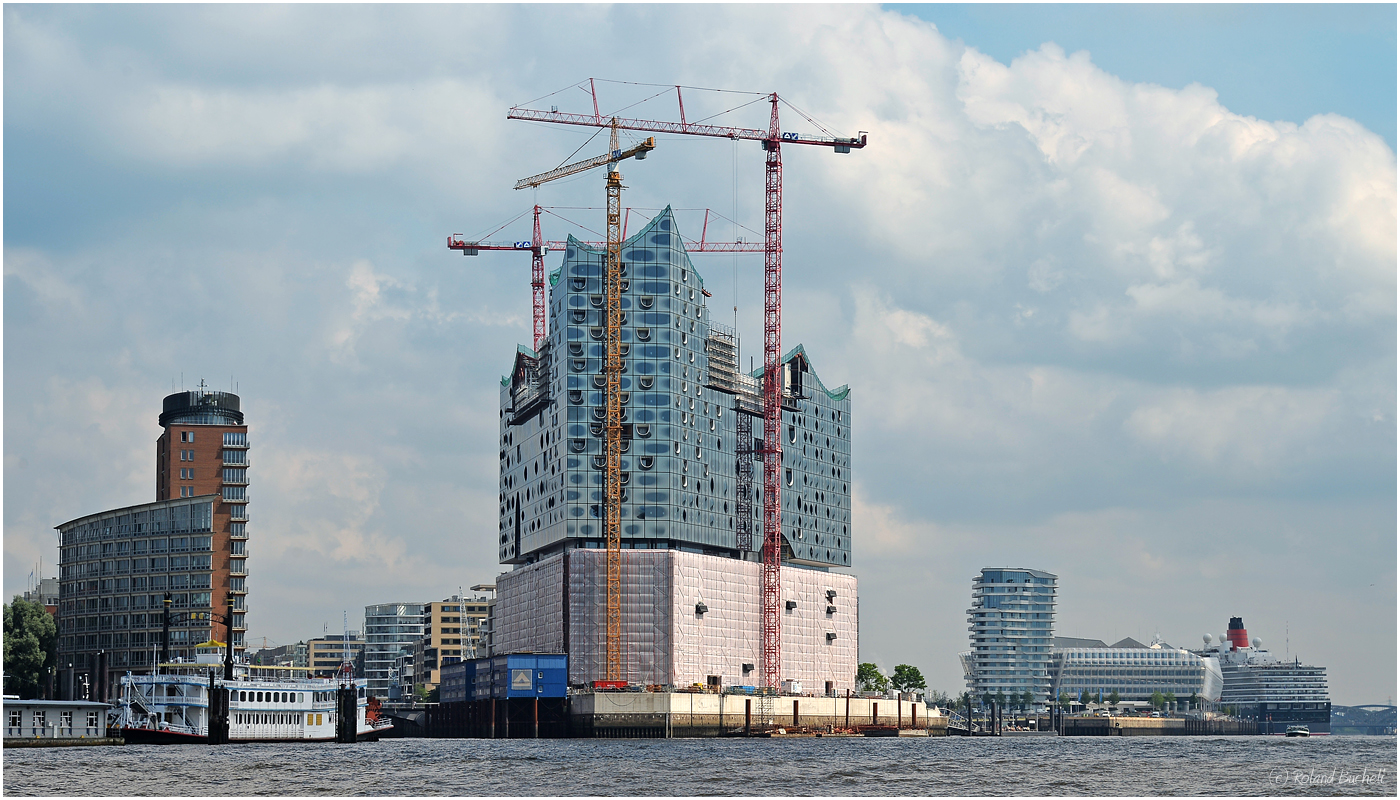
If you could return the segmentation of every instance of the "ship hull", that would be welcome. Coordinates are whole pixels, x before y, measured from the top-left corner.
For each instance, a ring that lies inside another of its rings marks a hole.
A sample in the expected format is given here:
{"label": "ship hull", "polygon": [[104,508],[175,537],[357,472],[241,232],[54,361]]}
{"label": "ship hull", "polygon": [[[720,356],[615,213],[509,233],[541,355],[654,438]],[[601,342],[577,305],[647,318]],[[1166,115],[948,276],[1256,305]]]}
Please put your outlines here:
{"label": "ship hull", "polygon": [[[179,744],[209,744],[208,736],[182,733],[172,731],[154,730],[146,728],[122,728],[122,736],[127,744],[156,744],[160,745]],[[331,738],[264,738],[232,739],[228,744],[257,743],[333,743],[336,739]],[[380,739],[384,729],[359,730],[355,742],[374,742]]]}
{"label": "ship hull", "polygon": [[1237,713],[1243,717],[1257,721],[1260,735],[1269,735],[1284,736],[1289,727],[1301,725],[1308,728],[1312,736],[1324,736],[1330,734],[1330,703],[1318,703],[1322,708],[1304,709],[1270,709],[1264,703],[1241,706]]}

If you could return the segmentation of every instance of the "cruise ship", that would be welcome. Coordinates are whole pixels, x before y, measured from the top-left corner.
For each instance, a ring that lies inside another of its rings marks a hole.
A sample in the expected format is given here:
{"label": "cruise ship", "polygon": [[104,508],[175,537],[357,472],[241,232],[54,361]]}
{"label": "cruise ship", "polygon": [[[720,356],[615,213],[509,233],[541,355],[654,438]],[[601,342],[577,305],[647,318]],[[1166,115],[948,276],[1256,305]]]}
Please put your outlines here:
{"label": "cruise ship", "polygon": [[1218,639],[1210,634],[1204,636],[1205,647],[1199,654],[1218,657],[1223,680],[1223,688],[1219,704],[1223,708],[1233,707],[1238,717],[1258,722],[1260,733],[1284,736],[1290,726],[1305,725],[1313,736],[1330,734],[1331,706],[1324,667],[1301,664],[1299,660],[1281,660],[1264,648],[1260,639],[1250,639],[1241,617],[1231,617],[1227,632]]}
{"label": "cruise ship", "polygon": [[379,717],[377,700],[366,698],[365,679],[310,678],[305,668],[232,665],[232,680],[222,681],[224,666],[218,655],[224,645],[210,641],[196,647],[196,661],[162,664],[156,674],[122,676],[119,712],[121,735],[130,743],[183,743],[206,744],[210,742],[209,707],[211,672],[218,678],[218,685],[229,689],[228,742],[337,742],[337,719],[342,688],[355,687],[355,741],[373,741],[392,726],[391,720]]}

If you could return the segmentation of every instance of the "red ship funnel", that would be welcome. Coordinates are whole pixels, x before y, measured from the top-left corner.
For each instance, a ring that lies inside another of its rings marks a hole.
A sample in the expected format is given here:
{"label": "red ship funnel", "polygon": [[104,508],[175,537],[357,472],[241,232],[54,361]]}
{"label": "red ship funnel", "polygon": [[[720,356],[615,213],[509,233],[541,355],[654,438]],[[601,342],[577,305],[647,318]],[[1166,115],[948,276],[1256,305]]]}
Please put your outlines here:
{"label": "red ship funnel", "polygon": [[1248,634],[1240,617],[1230,617],[1227,635],[1234,650],[1250,647],[1250,643]]}

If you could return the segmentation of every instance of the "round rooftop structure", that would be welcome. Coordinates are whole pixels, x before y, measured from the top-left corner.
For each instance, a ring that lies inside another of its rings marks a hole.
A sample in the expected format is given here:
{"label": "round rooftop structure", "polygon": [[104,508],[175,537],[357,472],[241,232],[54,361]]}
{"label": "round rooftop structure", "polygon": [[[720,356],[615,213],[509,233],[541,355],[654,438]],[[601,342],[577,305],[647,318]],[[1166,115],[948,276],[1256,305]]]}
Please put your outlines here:
{"label": "round rooftop structure", "polygon": [[244,417],[240,409],[240,398],[235,394],[222,391],[194,390],[171,394],[164,398],[159,423],[163,428],[175,424],[198,425],[242,425]]}

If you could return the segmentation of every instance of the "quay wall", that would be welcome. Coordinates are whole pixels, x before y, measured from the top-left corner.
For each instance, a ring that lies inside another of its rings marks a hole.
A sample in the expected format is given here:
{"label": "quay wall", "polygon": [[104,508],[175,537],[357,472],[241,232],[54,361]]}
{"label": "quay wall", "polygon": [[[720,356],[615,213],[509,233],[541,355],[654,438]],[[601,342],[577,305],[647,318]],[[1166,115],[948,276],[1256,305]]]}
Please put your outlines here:
{"label": "quay wall", "polygon": [[[753,731],[764,728],[758,696],[734,694],[642,692],[601,692],[576,694],[562,700],[540,701],[537,708],[531,699],[489,700],[442,704],[427,710],[424,735],[436,738],[682,738],[744,735],[746,711]],[[924,703],[883,698],[773,697],[775,726],[824,732],[873,726],[892,736],[899,730],[915,730],[934,736],[947,735],[947,717],[930,717]]]}
{"label": "quay wall", "polygon": [[1169,736],[1192,735],[1256,735],[1258,731],[1257,723],[1233,720],[1198,720],[1174,718],[1105,717],[1075,717],[1062,720],[1062,733],[1067,736]]}
{"label": "quay wall", "polygon": [[[572,696],[571,727],[575,736],[609,738],[620,734],[620,730],[647,731],[647,735],[663,738],[706,737],[742,734],[747,710],[752,727],[761,727],[760,697],[735,694],[720,695],[708,693],[650,693],[604,692]],[[781,727],[804,728],[821,731],[866,726],[929,730],[935,735],[946,734],[947,717],[929,717],[925,703],[882,698],[808,697],[781,696],[773,698],[774,724]]]}

